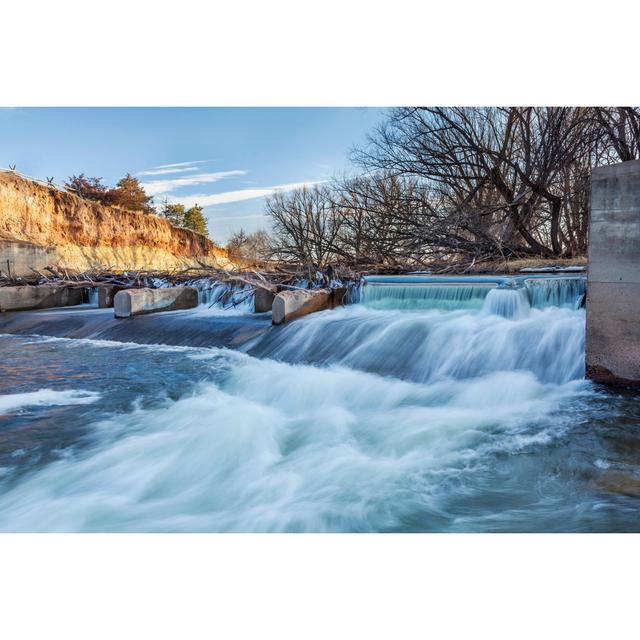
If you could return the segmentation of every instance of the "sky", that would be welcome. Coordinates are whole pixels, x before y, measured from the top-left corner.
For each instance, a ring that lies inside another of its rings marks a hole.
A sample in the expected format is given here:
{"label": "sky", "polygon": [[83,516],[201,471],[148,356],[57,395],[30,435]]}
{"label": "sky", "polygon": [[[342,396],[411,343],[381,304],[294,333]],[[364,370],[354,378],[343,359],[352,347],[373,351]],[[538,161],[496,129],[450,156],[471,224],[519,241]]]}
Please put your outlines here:
{"label": "sky", "polygon": [[242,228],[247,232],[270,227],[264,212],[264,197],[276,189],[289,190],[305,184],[321,183],[341,174],[358,172],[349,162],[349,150],[366,141],[367,134],[384,118],[384,110],[371,108],[0,108],[0,169],[15,165],[19,172],[38,178],[52,178],[59,184],[72,174],[100,177],[111,187],[126,173],[134,173],[157,204],[167,201],[202,205],[207,218],[210,238],[224,245],[233,232]]}

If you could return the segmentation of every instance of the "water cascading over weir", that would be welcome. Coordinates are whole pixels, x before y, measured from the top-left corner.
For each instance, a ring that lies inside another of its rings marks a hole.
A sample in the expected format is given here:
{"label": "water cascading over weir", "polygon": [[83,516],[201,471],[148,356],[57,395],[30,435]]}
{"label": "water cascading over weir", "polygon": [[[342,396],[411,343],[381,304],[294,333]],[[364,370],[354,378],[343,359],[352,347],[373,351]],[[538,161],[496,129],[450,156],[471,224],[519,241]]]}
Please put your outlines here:
{"label": "water cascading over weir", "polygon": [[514,277],[500,276],[472,276],[464,277],[442,276],[365,276],[359,300],[366,306],[375,309],[419,310],[436,309],[447,311],[464,310],[482,310],[509,318],[530,308],[556,307],[575,308],[582,306],[586,292],[586,278],[582,276],[570,276],[527,275]]}
{"label": "water cascading over weir", "polygon": [[[583,427],[616,413],[603,413],[601,396],[584,377],[585,278],[580,275],[417,276],[371,276],[363,279],[348,304],[273,326],[267,313],[255,313],[242,283],[225,290],[214,282],[191,282],[200,292],[200,307],[116,322],[105,308],[13,314],[14,337],[3,337],[8,366],[28,357],[29,385],[11,403],[61,399],[50,389],[52,372],[61,376],[60,390],[69,394],[68,380],[88,380],[90,396],[72,397],[87,409],[68,408],[56,432],[77,422],[95,424],[95,442],[77,458],[65,457],[0,492],[0,526],[13,530],[196,531],[514,531],[611,529],[601,494],[616,450],[593,448],[593,432]],[[110,374],[117,368],[134,372],[137,384]],[[38,340],[33,333],[78,338],[82,340]],[[638,519],[622,514],[621,526],[636,530]],[[82,373],[87,366],[101,368],[97,376]],[[160,469],[163,473],[141,474],[141,469]],[[105,479],[97,490],[95,476]]]}
{"label": "water cascading over weir", "polygon": [[311,315],[284,328],[264,335],[249,350],[250,354],[291,362],[319,365],[337,365],[423,383],[450,378],[465,379],[500,372],[528,371],[542,382],[562,383],[582,378],[584,374],[584,304],[587,280],[582,276],[556,276],[527,274],[520,276],[366,276],[354,298],[359,301],[340,310]]}

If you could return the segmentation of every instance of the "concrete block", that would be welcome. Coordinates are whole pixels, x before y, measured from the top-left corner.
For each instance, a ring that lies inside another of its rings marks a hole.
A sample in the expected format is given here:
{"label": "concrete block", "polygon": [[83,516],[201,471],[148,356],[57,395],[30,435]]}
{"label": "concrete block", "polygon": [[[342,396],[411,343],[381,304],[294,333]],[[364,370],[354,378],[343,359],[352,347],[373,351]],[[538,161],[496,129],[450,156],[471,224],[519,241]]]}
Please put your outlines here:
{"label": "concrete block", "polygon": [[588,255],[589,259],[588,278],[586,341],[586,375],[599,383],[640,388],[640,160],[598,168],[593,171]]}
{"label": "concrete block", "polygon": [[194,308],[198,305],[198,294],[197,289],[190,287],[174,287],[162,289],[150,289],[146,288],[125,290],[117,292],[114,299],[114,314],[116,318],[125,318],[139,315],[165,311]]}
{"label": "concrete block", "polygon": [[114,300],[115,296],[119,291],[123,290],[123,287],[115,285],[111,285],[107,286],[98,286],[98,308],[114,308]]}
{"label": "concrete block", "polygon": [[276,295],[273,302],[272,311],[272,323],[276,325],[284,323],[309,314],[314,312],[331,308],[332,304],[332,293],[330,289],[317,289],[315,290],[290,290],[281,292]]}
{"label": "concrete block", "polygon": [[0,311],[14,311],[71,306],[82,304],[83,300],[83,293],[81,288],[76,288],[47,285],[40,285],[36,286],[20,286],[0,287]]}
{"label": "concrete block", "polygon": [[0,274],[12,277],[31,277],[35,274],[32,269],[37,270],[44,270],[48,265],[56,264],[57,260],[57,250],[53,247],[47,247],[39,246],[29,242],[12,240],[0,240]]}
{"label": "concrete block", "polygon": [[260,287],[256,287],[255,292],[255,312],[260,313],[264,312],[271,311],[274,299],[276,294],[269,290],[265,288]]}
{"label": "concrete block", "polygon": [[346,298],[348,291],[347,287],[339,287],[331,289],[331,297],[330,304],[331,308],[332,308],[346,304]]}

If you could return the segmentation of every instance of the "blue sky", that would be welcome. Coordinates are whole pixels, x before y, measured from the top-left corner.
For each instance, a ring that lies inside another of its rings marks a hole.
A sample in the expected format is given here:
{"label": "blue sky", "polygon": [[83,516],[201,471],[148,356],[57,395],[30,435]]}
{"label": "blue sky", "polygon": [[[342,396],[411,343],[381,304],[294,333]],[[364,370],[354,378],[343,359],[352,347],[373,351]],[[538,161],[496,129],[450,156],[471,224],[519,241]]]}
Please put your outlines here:
{"label": "blue sky", "polygon": [[39,178],[52,177],[60,183],[73,173],[101,177],[107,185],[114,185],[127,171],[137,176],[158,204],[165,199],[190,205],[196,202],[204,206],[211,238],[223,244],[232,232],[242,227],[247,231],[269,227],[263,214],[264,196],[275,188],[289,189],[298,185],[320,182],[354,169],[349,162],[349,149],[366,140],[366,135],[383,117],[383,110],[369,108],[20,108],[0,110],[0,168],[15,164],[20,172]]}

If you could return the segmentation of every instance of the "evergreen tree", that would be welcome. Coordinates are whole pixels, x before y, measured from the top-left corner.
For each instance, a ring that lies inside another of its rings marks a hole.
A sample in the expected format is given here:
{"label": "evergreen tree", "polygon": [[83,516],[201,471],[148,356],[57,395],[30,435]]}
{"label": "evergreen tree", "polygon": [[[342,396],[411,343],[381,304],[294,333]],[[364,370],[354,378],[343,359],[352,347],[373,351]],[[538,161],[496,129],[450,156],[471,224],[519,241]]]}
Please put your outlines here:
{"label": "evergreen tree", "polygon": [[128,173],[117,184],[116,188],[110,190],[107,194],[110,203],[132,211],[140,211],[146,213],[155,213],[152,205],[152,197],[148,196],[139,182],[137,178]]}
{"label": "evergreen tree", "polygon": [[170,204],[165,200],[161,209],[160,215],[168,220],[173,225],[177,227],[185,227],[185,220],[186,210],[184,205],[180,204]]}
{"label": "evergreen tree", "polygon": [[203,208],[197,204],[185,212],[184,217],[184,226],[196,232],[208,237],[208,232],[206,219],[203,213]]}

